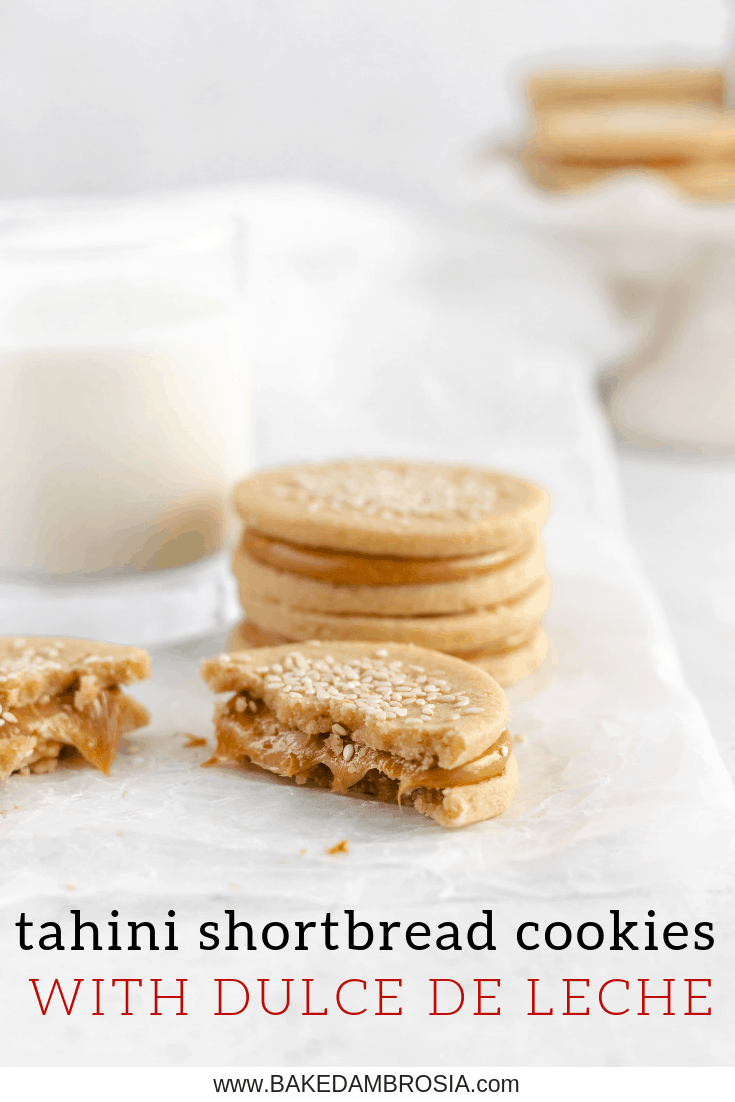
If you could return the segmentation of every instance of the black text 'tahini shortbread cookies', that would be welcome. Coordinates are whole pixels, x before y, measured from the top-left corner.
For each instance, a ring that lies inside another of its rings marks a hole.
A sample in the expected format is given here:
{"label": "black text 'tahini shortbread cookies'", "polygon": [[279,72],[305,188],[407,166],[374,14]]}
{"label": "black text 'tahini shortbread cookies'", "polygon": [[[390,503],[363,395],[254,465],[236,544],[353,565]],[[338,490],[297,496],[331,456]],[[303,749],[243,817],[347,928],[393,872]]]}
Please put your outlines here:
{"label": "black text 'tahini shortbread cookies'", "polygon": [[233,502],[246,527],[234,556],[234,569],[246,615],[231,639],[232,650],[307,639],[406,642],[444,651],[481,665],[502,684],[510,684],[533,670],[544,659],[547,643],[540,624],[550,593],[539,532],[547,511],[548,497],[539,487],[510,475],[466,466],[391,460],[351,460],[284,467],[258,472],[237,486]]}
{"label": "black text 'tahini shortbread cookies'", "polygon": [[30,637],[0,637],[0,782],[14,773],[48,773],[55,769],[63,747],[73,747],[93,766],[107,773],[114,759],[120,736],[149,723],[148,712],[142,705],[121,691],[121,686],[150,677],[150,661],[146,652],[137,648],[69,638],[58,639]]}
{"label": "black text 'tahini shortbread cookies'", "polygon": [[517,766],[511,737],[506,729],[508,703],[502,689],[484,670],[454,657],[410,645],[312,641],[220,655],[203,663],[203,676],[214,692],[231,694],[215,710],[217,750],[210,764],[232,762],[254,765],[294,781],[413,807],[446,828],[460,827],[498,815],[509,805],[517,785]]}

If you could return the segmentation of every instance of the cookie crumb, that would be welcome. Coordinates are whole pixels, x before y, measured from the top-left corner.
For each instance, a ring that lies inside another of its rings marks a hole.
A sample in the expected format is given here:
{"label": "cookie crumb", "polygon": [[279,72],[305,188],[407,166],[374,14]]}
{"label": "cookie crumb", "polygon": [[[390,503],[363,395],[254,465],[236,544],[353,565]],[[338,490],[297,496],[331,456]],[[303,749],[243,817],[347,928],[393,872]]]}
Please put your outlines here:
{"label": "cookie crumb", "polygon": [[299,852],[298,856],[302,856],[306,855],[307,851],[306,848],[302,848]]}
{"label": "cookie crumb", "polygon": [[121,798],[125,798],[128,794],[128,789],[124,790],[122,794],[121,793]]}
{"label": "cookie crumb", "polygon": [[77,885],[72,882],[68,882],[64,884],[65,888],[70,891],[76,891],[77,889]]}
{"label": "cookie crumb", "polygon": [[207,739],[203,737],[182,733],[182,737],[186,737],[186,741],[184,744],[184,748],[189,748],[205,746],[207,745]]}
{"label": "cookie crumb", "polygon": [[349,852],[349,843],[347,839],[343,839],[334,845],[335,846],[325,848],[325,855],[348,854]]}

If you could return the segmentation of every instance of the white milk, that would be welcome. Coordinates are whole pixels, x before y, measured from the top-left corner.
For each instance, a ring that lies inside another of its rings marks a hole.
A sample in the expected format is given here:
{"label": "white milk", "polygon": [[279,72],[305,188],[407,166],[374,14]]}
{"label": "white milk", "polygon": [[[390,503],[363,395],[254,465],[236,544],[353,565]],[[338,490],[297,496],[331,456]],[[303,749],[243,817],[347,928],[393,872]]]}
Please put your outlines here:
{"label": "white milk", "polygon": [[229,496],[233,482],[247,467],[249,445],[238,304],[208,296],[188,294],[162,286],[132,289],[112,280],[98,280],[61,291],[37,286],[20,291],[10,309],[6,306],[0,337],[0,571],[7,574],[110,576],[150,571],[191,562],[217,551],[227,539]]}

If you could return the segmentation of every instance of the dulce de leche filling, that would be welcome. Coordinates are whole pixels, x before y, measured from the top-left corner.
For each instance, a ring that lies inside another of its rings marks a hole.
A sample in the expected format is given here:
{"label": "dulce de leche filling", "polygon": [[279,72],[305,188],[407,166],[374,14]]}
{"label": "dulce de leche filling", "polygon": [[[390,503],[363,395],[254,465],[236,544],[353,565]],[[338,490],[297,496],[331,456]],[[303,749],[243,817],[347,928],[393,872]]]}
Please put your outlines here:
{"label": "dulce de leche filling", "polygon": [[361,781],[371,769],[399,782],[398,797],[416,788],[442,789],[472,784],[500,775],[506,767],[513,746],[512,737],[507,730],[476,759],[450,770],[404,760],[387,752],[353,742],[349,731],[340,724],[334,724],[329,734],[313,735],[294,729],[284,729],[266,704],[240,693],[219,708],[217,715],[217,750],[211,762],[236,761],[244,757],[261,767],[278,775],[294,778],[297,783],[305,783],[312,771],[319,765],[325,766],[332,772],[332,790],[344,791]]}
{"label": "dulce de leche filling", "polygon": [[53,768],[61,748],[66,745],[75,747],[90,764],[106,773],[115,757],[120,736],[146,724],[149,718],[147,710],[135,700],[127,696],[116,686],[102,691],[80,707],[73,690],[38,703],[14,708],[3,713],[3,725],[0,731],[0,768],[7,758],[6,775],[18,768],[35,772],[46,772]]}
{"label": "dulce de leche filling", "polygon": [[533,540],[527,534],[516,543],[484,554],[446,558],[403,558],[338,552],[327,549],[295,544],[269,537],[253,529],[245,529],[241,543],[242,549],[253,559],[272,568],[335,584],[379,586],[444,583],[473,577],[506,565],[530,549]]}

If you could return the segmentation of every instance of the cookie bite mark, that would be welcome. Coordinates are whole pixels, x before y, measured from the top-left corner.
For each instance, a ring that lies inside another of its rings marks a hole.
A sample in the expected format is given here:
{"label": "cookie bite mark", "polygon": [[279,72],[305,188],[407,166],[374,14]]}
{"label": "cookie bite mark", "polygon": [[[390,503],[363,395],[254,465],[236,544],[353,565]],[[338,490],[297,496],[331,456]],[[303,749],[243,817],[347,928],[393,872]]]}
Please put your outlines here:
{"label": "cookie bite mark", "polygon": [[142,705],[122,692],[119,686],[150,676],[150,663],[147,653],[139,649],[81,640],[14,637],[0,639],[0,780],[14,773],[45,773],[55,770],[63,747],[73,747],[92,765],[107,774],[114,759],[120,736],[149,723],[148,712]]}
{"label": "cookie bite mark", "polygon": [[421,809],[432,817],[452,818],[442,793],[461,788],[478,809],[488,805],[488,792],[497,788],[512,759],[512,740],[504,727],[508,708],[503,692],[488,674],[459,660],[412,646],[366,647],[360,644],[333,642],[326,647],[315,644],[269,648],[207,660],[202,673],[213,691],[236,693],[216,709],[217,750],[210,763],[246,761],[300,784],[310,782],[341,792],[373,795],[393,803],[424,801]]}

